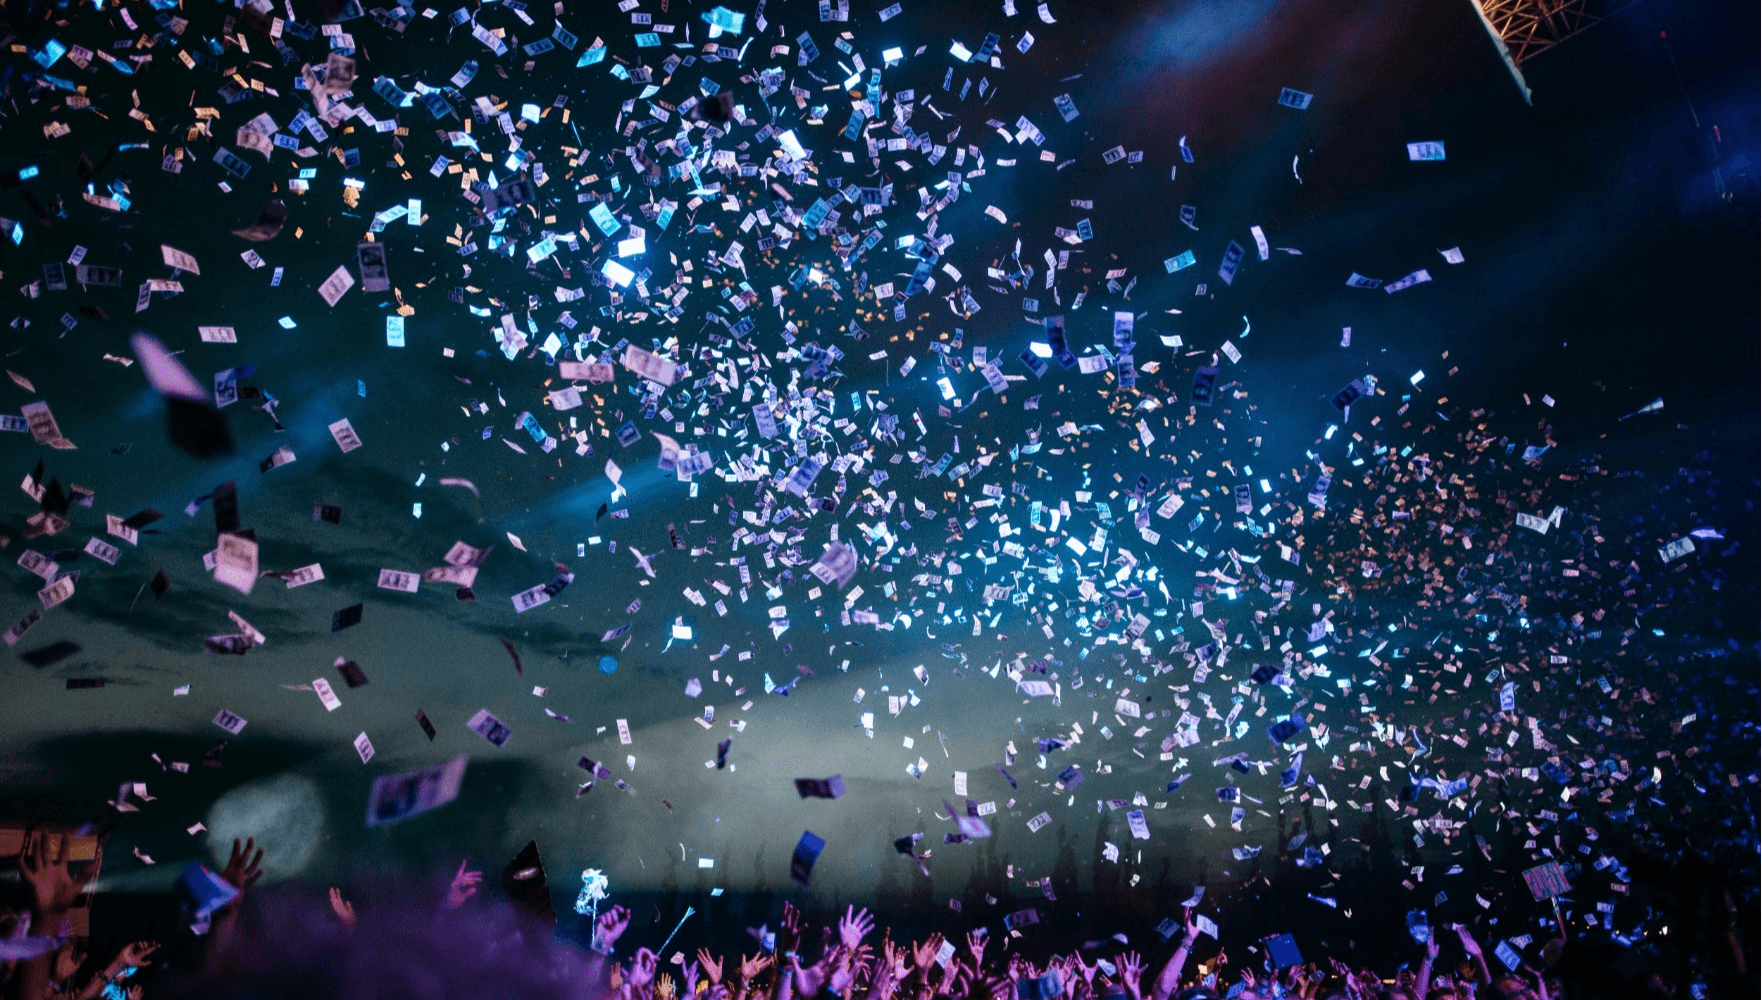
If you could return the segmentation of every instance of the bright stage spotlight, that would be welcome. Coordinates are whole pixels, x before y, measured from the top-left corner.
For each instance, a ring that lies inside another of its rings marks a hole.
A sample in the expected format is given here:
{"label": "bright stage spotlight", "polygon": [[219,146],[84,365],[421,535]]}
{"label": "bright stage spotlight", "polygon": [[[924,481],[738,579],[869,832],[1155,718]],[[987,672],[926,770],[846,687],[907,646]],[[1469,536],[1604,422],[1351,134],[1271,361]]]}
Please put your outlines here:
{"label": "bright stage spotlight", "polygon": [[313,858],[326,829],[326,811],[317,785],[309,779],[295,774],[281,774],[246,782],[223,795],[211,806],[205,822],[208,829],[210,856],[217,868],[226,864],[234,839],[254,838],[263,851],[263,879],[271,882],[300,873]]}

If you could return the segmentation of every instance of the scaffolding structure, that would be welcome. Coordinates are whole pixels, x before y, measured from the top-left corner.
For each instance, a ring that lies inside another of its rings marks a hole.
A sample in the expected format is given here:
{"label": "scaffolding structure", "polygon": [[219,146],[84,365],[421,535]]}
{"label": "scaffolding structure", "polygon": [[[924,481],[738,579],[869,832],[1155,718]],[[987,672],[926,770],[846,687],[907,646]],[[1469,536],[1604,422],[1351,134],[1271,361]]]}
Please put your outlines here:
{"label": "scaffolding structure", "polygon": [[1511,61],[1518,66],[1628,7],[1633,6],[1639,0],[1475,0],[1491,31],[1509,48]]}
{"label": "scaffolding structure", "polygon": [[1640,0],[1469,0],[1509,71],[1526,105],[1531,103],[1532,94],[1520,68],[1521,64],[1634,4]]}

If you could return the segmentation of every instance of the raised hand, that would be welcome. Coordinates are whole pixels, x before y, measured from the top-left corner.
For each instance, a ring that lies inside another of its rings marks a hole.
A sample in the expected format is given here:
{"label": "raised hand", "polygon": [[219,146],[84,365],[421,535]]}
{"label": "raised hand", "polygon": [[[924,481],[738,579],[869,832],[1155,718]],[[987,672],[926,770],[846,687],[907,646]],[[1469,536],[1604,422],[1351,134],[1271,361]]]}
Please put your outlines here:
{"label": "raised hand", "polygon": [[1092,985],[1100,965],[1086,965],[1078,954],[1073,952],[1070,961],[1073,973],[1081,978],[1084,983]]}
{"label": "raised hand", "polygon": [[771,966],[773,960],[770,956],[761,952],[750,958],[742,957],[739,966],[739,972],[743,980],[750,981],[765,969]]}
{"label": "raised hand", "polygon": [[840,996],[848,996],[851,987],[856,980],[857,968],[852,965],[847,956],[846,960],[836,964],[830,972],[828,978],[828,983],[832,990]]}
{"label": "raised hand", "polygon": [[1130,952],[1120,956],[1118,964],[1121,986],[1132,1000],[1142,1000],[1141,987],[1141,976],[1145,966],[1142,958],[1135,952]]}
{"label": "raised hand", "polygon": [[971,995],[968,986],[969,971],[960,963],[951,961],[943,982],[939,986],[938,993],[966,1000],[971,1000]]}
{"label": "raised hand", "polygon": [[[242,848],[239,840],[235,838],[229,860],[221,875],[223,879],[240,891],[240,900],[246,891],[254,885],[262,876],[261,862],[264,854],[264,850],[256,847],[254,838],[248,838]],[[251,855],[255,848],[255,857]]]}
{"label": "raised hand", "polygon": [[654,979],[658,965],[657,955],[645,947],[639,950],[633,958],[627,978],[631,985],[638,988],[647,987]]}
{"label": "raised hand", "polygon": [[705,948],[700,947],[697,953],[698,963],[709,977],[713,983],[720,983],[722,979],[723,962],[715,957]]}
{"label": "raised hand", "polygon": [[467,861],[462,859],[458,870],[452,880],[446,900],[446,908],[457,909],[476,893],[483,876],[481,871],[467,871]]}
{"label": "raised hand", "polygon": [[1075,991],[1077,985],[1084,980],[1080,970],[1081,964],[1074,954],[1049,963],[1044,974],[1049,974],[1055,971],[1059,972],[1062,980],[1070,990]]}
{"label": "raised hand", "polygon": [[932,934],[926,941],[919,945],[913,947],[913,957],[916,966],[921,972],[927,970],[942,947],[943,939],[940,934]]}
{"label": "raised hand", "polygon": [[867,910],[857,911],[853,906],[847,907],[847,914],[839,920],[838,929],[841,941],[845,947],[853,949],[860,945],[865,937],[873,930],[874,920]]}
{"label": "raised hand", "polygon": [[780,932],[777,936],[779,946],[785,953],[798,951],[802,930],[800,913],[791,903],[785,902],[782,914]]}
{"label": "raised hand", "polygon": [[[40,917],[60,919],[77,899],[83,889],[72,876],[68,868],[68,838],[64,835],[55,838],[55,846],[51,850],[49,837],[40,834],[20,859],[19,866],[23,880],[32,896],[35,913]],[[46,933],[55,934],[59,928],[51,927],[46,929]]]}
{"label": "raised hand", "polygon": [[817,994],[826,981],[826,975],[821,963],[805,966],[801,964],[800,957],[792,959],[794,982],[797,994],[804,998],[811,998]]}
{"label": "raised hand", "polygon": [[908,971],[908,950],[895,945],[888,936],[883,939],[882,961],[879,973],[888,983],[895,984],[903,980]]}
{"label": "raised hand", "polygon": [[967,947],[973,958],[973,968],[976,970],[983,966],[984,951],[988,940],[988,935],[976,932],[970,932],[967,937]]}
{"label": "raised hand", "polygon": [[1481,954],[1481,948],[1473,937],[1467,925],[1457,924],[1455,929],[1464,949],[1468,954],[1477,956]]}
{"label": "raised hand", "polygon": [[150,962],[152,954],[159,948],[158,944],[152,941],[138,941],[123,946],[109,964],[95,978],[88,989],[79,995],[86,996],[94,995],[103,981],[116,979],[125,973],[146,965]]}
{"label": "raised hand", "polygon": [[610,949],[628,926],[630,914],[625,906],[614,906],[599,916],[596,925],[596,936],[600,945],[604,948]]}
{"label": "raised hand", "polygon": [[357,921],[353,905],[344,898],[340,889],[336,887],[329,887],[329,901],[331,909],[345,929],[352,932],[356,929]]}
{"label": "raised hand", "polygon": [[139,968],[147,965],[151,959],[151,955],[160,947],[157,943],[149,940],[142,940],[125,945],[118,954],[114,962],[115,967]]}

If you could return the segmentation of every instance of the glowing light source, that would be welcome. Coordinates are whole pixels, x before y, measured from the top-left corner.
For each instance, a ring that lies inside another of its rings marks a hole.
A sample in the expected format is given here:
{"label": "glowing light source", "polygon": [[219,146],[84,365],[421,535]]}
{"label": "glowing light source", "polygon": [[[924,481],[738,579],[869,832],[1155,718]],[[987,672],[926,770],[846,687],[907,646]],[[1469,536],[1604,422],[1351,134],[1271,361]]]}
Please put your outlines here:
{"label": "glowing light source", "polygon": [[583,885],[575,904],[575,909],[578,914],[597,916],[598,905],[607,898],[609,890],[609,881],[606,875],[597,869],[588,868],[582,873]]}
{"label": "glowing light source", "polygon": [[206,817],[207,847],[216,867],[224,866],[232,841],[252,838],[264,849],[263,878],[268,884],[298,874],[312,861],[327,833],[328,821],[323,797],[313,780],[293,773],[282,773],[249,781],[228,791],[213,803]]}

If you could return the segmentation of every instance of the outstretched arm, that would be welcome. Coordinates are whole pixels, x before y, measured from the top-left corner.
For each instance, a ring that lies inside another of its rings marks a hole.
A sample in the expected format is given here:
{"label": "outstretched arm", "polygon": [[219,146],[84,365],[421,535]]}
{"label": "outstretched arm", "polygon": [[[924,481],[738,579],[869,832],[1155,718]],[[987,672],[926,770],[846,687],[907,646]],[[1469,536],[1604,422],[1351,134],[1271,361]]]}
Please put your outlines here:
{"label": "outstretched arm", "polygon": [[[19,861],[20,873],[32,900],[31,932],[42,937],[58,937],[62,923],[82,890],[83,882],[75,880],[69,868],[69,843],[65,835],[55,838],[55,846],[51,849],[49,836],[38,835],[27,846]],[[40,1000],[47,996],[56,951],[52,949],[23,963],[19,975],[17,996],[25,1000]]]}
{"label": "outstretched arm", "polygon": [[1475,978],[1478,985],[1484,987],[1490,984],[1491,978],[1489,970],[1480,946],[1475,940],[1469,928],[1465,925],[1457,924],[1456,929],[1464,950],[1468,955],[1475,968]]}
{"label": "outstretched arm", "polygon": [[876,969],[868,993],[868,1000],[892,1000],[896,988],[903,980],[907,973],[908,956],[905,949],[896,947],[888,935],[884,935],[882,943],[882,952],[877,962]]}
{"label": "outstretched arm", "polygon": [[222,879],[238,890],[238,895],[227,906],[216,912],[211,921],[207,960],[211,970],[223,960],[236,932],[237,924],[243,901],[249,890],[263,875],[261,863],[265,850],[256,847],[254,838],[248,838],[243,845],[235,838],[228,864],[221,874]]}
{"label": "outstretched arm", "polygon": [[753,980],[764,970],[772,964],[772,959],[761,951],[750,958],[742,957],[739,962],[739,982],[733,993],[734,1000],[745,1000],[752,994]]}
{"label": "outstretched arm", "polygon": [[1190,909],[1185,915],[1185,932],[1182,943],[1169,959],[1159,974],[1153,986],[1151,1000],[1168,1000],[1178,986],[1192,946],[1197,939],[1198,931],[1191,918]]}
{"label": "outstretched arm", "polygon": [[592,950],[587,963],[589,982],[598,985],[606,982],[614,944],[628,926],[629,910],[622,906],[614,906],[598,917],[595,923]]}
{"label": "outstretched arm", "polygon": [[1415,991],[1419,997],[1426,997],[1430,990],[1431,975],[1433,964],[1439,952],[1439,946],[1434,932],[1428,936],[1425,948],[1425,955],[1419,967],[1415,987]]}
{"label": "outstretched arm", "polygon": [[1141,977],[1144,967],[1143,959],[1134,951],[1121,956],[1119,961],[1120,981],[1121,985],[1131,1000],[1144,1000],[1141,990]]}
{"label": "outstretched arm", "polygon": [[74,995],[79,1000],[91,1000],[99,995],[106,986],[120,977],[129,970],[145,966],[151,959],[151,955],[159,946],[151,941],[141,941],[125,945],[111,962]]}
{"label": "outstretched arm", "polygon": [[925,941],[913,947],[913,954],[916,995],[922,1000],[928,1000],[936,991],[931,977],[939,968],[935,963],[936,956],[940,951],[944,940],[942,935],[934,933]]}

